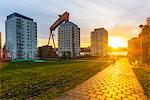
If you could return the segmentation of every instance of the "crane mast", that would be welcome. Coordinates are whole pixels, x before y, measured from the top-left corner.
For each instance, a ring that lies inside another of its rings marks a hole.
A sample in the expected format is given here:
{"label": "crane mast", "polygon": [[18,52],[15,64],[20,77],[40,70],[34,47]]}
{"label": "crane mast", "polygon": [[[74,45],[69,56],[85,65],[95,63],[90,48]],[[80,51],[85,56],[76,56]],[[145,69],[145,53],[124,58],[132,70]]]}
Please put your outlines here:
{"label": "crane mast", "polygon": [[69,21],[69,13],[67,12],[63,13],[65,14],[59,15],[59,19],[55,22],[54,23],[50,28],[50,32],[49,36],[48,45],[49,46],[51,38],[52,36],[52,40],[54,47],[55,48],[56,48],[54,38],[54,34],[52,33],[58,26],[64,22],[65,22],[65,23]]}

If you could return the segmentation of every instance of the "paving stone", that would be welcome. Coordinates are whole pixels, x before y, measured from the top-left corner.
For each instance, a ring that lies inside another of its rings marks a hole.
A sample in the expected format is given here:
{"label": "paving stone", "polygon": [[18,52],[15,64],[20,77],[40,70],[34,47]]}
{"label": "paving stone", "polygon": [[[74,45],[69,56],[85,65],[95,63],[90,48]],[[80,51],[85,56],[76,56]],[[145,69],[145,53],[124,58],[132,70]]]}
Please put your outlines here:
{"label": "paving stone", "polygon": [[102,71],[98,73],[92,77],[75,88],[65,93],[66,95],[67,96],[62,96],[57,98],[57,100],[149,100],[145,97],[144,92],[144,91],[142,87],[134,73],[132,69],[132,65],[129,64],[127,59],[125,58],[121,58],[123,59],[118,60],[115,65],[111,65],[106,68]]}
{"label": "paving stone", "polygon": [[128,96],[127,98],[129,98],[131,100],[136,100],[136,97],[132,96]]}
{"label": "paving stone", "polygon": [[114,95],[112,95],[112,99],[113,98],[117,100],[121,100],[121,97]]}
{"label": "paving stone", "polygon": [[126,95],[124,94],[118,94],[118,96],[122,98],[126,98]]}
{"label": "paving stone", "polygon": [[99,95],[103,95],[103,92],[95,92],[95,94]]}
{"label": "paving stone", "polygon": [[97,97],[96,98],[101,100],[105,100],[107,98],[103,95],[97,95]]}

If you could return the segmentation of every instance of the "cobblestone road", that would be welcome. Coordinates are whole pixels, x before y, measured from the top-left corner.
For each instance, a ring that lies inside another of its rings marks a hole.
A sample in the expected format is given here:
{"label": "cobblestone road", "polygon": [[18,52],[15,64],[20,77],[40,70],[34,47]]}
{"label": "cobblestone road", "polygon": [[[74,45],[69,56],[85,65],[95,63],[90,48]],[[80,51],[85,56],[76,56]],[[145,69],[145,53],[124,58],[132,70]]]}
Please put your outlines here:
{"label": "cobblestone road", "polygon": [[75,88],[65,93],[65,95],[57,98],[59,100],[147,100],[144,94],[144,92],[132,69],[132,66],[128,64],[128,62],[126,58],[122,58],[116,62],[116,64],[108,66],[108,67],[91,78],[86,81]]}

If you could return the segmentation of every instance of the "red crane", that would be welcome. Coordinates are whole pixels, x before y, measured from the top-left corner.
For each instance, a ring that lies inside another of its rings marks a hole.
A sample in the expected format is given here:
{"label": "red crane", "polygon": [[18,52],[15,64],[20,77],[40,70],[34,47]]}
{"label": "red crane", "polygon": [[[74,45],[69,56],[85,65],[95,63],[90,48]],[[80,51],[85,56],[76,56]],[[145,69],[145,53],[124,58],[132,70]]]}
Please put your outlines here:
{"label": "red crane", "polygon": [[59,15],[59,19],[50,27],[50,33],[48,42],[48,46],[49,46],[51,37],[52,37],[52,39],[54,47],[55,48],[54,34],[52,33],[58,26],[64,22],[65,22],[65,23],[69,21],[69,13],[67,12],[63,13],[65,14]]}

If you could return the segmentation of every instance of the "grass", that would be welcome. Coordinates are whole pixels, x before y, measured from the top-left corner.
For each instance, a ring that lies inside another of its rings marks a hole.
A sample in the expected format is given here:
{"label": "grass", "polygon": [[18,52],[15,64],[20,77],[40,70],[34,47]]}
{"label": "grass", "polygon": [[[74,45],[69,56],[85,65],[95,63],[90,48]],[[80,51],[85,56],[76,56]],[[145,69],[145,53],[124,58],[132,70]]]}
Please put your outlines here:
{"label": "grass", "polygon": [[150,72],[144,70],[143,68],[139,67],[136,68],[135,66],[133,69],[141,84],[144,90],[146,95],[147,95],[148,99],[150,99]]}
{"label": "grass", "polygon": [[55,98],[55,97],[60,95],[66,91],[71,89],[83,82],[98,72],[105,68],[108,63],[95,60],[96,61],[54,61],[43,63],[24,62],[20,63],[11,63],[9,64],[5,67],[1,69],[0,74],[0,99],[44,99]]}

